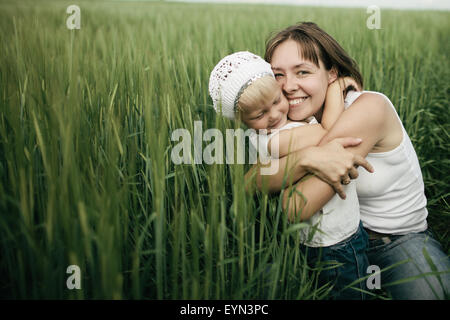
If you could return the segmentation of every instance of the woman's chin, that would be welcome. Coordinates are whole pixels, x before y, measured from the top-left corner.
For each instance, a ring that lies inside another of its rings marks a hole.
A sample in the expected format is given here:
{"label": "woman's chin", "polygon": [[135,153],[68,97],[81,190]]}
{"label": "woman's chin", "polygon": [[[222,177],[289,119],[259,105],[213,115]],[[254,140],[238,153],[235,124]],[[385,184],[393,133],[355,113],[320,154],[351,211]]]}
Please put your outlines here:
{"label": "woman's chin", "polygon": [[303,108],[301,109],[291,109],[288,114],[289,119],[292,120],[297,121],[301,121],[309,117],[314,114],[311,112],[307,112],[309,111]]}
{"label": "woman's chin", "polygon": [[301,121],[315,115],[318,111],[309,104],[307,105],[301,105],[293,107],[289,109],[288,117],[290,120],[297,121]]}

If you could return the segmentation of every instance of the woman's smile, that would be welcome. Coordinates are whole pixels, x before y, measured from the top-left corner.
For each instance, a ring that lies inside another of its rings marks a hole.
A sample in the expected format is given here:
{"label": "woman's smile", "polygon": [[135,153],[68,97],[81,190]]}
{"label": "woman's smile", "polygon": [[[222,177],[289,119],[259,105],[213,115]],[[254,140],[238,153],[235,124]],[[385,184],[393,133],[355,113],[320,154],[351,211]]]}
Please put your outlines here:
{"label": "woman's smile", "polygon": [[290,108],[294,108],[298,107],[303,104],[304,101],[308,99],[308,96],[303,96],[305,97],[292,98],[288,98]]}

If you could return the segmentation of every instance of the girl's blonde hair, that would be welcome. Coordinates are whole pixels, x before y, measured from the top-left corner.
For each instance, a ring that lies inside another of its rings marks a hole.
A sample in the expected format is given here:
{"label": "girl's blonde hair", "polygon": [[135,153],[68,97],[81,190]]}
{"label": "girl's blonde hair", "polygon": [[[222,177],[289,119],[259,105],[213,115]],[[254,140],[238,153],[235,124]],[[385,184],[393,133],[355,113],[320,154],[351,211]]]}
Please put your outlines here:
{"label": "girl's blonde hair", "polygon": [[238,109],[241,110],[250,107],[267,103],[271,99],[272,99],[276,91],[279,90],[279,86],[276,80],[271,76],[266,76],[256,80],[249,86],[245,89],[240,98],[238,102]]}

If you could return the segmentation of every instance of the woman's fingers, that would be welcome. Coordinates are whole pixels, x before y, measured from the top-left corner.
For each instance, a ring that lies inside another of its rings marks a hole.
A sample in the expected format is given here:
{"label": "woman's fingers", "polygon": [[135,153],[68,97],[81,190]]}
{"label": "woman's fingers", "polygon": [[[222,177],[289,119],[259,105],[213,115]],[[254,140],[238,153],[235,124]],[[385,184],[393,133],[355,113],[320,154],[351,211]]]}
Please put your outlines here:
{"label": "woman's fingers", "polygon": [[351,179],[355,179],[359,176],[357,168],[361,166],[370,172],[373,172],[373,168],[369,162],[359,155],[356,155],[349,151],[345,150],[346,147],[353,147],[359,145],[362,140],[358,138],[348,137],[343,138],[337,138],[320,147],[310,147],[304,150],[305,156],[304,162],[308,171],[314,174],[322,180],[328,183],[342,199],[346,198],[344,190],[344,186],[350,183]]}
{"label": "woman's fingers", "polygon": [[355,179],[359,176],[358,169],[357,171],[356,167],[353,167],[349,170],[348,175],[348,180],[347,179],[343,181],[347,181],[349,182],[343,184],[347,184],[350,182],[350,179]]}
{"label": "woman's fingers", "polygon": [[[359,175],[357,168],[361,166],[369,172],[373,173],[374,171],[373,166],[363,157],[359,155],[348,152],[349,153],[341,154],[343,160],[347,156],[347,160],[342,162],[341,171],[339,174],[340,179],[329,182],[340,197],[340,198],[345,199],[346,195],[344,191],[344,186],[349,184],[351,181],[351,179],[356,179]],[[348,137],[344,138],[338,138],[333,140],[332,142],[340,144],[343,148],[356,146],[360,144],[362,140],[358,138]]]}
{"label": "woman's fingers", "polygon": [[350,184],[351,180],[350,176],[348,175],[342,179],[342,184],[345,185],[346,185]]}
{"label": "woman's fingers", "polygon": [[357,169],[358,166],[361,166],[365,168],[368,172],[373,173],[374,171],[373,167],[366,159],[359,155],[354,155],[354,165]]}
{"label": "woman's fingers", "polygon": [[333,183],[332,186],[335,191],[339,196],[340,198],[344,200],[346,199],[346,195],[344,191],[343,186],[340,182],[335,182],[337,183]]}
{"label": "woman's fingers", "polygon": [[[336,142],[340,144],[341,146],[345,148],[350,147],[355,147],[359,145],[362,141],[362,139],[358,138],[348,137],[344,137],[346,138],[337,138],[332,141],[332,142]],[[364,167],[367,171],[372,173],[375,171],[374,170],[371,164],[363,157],[359,155],[355,154],[353,156],[352,162],[353,160],[353,166],[357,168],[360,166]]]}

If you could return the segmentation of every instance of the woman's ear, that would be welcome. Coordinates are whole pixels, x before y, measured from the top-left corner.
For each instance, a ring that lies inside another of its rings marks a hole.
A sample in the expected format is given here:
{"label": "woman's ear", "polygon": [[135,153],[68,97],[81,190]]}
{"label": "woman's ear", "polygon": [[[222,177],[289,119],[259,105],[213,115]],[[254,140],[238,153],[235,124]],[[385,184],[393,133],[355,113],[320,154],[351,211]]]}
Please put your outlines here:
{"label": "woman's ear", "polygon": [[334,67],[332,67],[330,71],[328,73],[328,84],[330,84],[335,81],[338,77],[338,73],[336,68]]}

